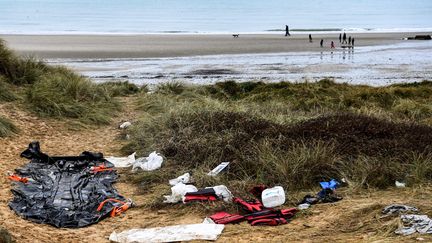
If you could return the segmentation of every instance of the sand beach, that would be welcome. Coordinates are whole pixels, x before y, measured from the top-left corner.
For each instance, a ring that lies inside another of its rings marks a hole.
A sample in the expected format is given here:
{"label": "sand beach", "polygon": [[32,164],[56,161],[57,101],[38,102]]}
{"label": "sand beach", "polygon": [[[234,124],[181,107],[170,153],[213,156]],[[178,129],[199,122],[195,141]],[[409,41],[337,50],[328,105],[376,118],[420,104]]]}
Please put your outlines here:
{"label": "sand beach", "polygon": [[[258,35],[250,34],[240,34],[239,38],[235,38],[231,35],[209,34],[157,34],[135,35],[0,35],[12,49],[24,55],[33,55],[40,58],[147,58],[226,54],[267,53],[296,52],[313,51],[317,52],[330,49],[330,42],[334,40],[337,51],[340,44],[338,38],[340,33],[312,34],[313,42],[309,43],[307,34],[296,34],[286,37],[282,34],[262,34]],[[427,34],[429,33],[347,33],[347,36],[353,36],[356,46],[365,46],[391,44],[401,42],[403,38],[420,34]],[[320,48],[319,41],[324,39],[324,48]]]}

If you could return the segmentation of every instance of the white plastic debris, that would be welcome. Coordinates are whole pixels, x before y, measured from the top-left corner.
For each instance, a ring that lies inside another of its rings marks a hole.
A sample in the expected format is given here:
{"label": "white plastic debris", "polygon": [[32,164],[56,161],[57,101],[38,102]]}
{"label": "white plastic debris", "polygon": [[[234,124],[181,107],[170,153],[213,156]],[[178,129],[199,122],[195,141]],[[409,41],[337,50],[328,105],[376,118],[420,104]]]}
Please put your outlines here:
{"label": "white plastic debris", "polygon": [[400,182],[396,180],[395,182],[395,186],[398,188],[402,188],[406,187],[406,183],[402,182]]}
{"label": "white plastic debris", "polygon": [[204,219],[202,223],[205,224],[215,224],[215,223],[211,218],[207,217],[205,218]]}
{"label": "white plastic debris", "polygon": [[171,189],[172,194],[170,195],[164,196],[165,200],[164,199],[164,203],[177,203],[183,201],[183,199],[186,193],[191,192],[195,192],[199,190],[194,186],[192,185],[186,185],[182,183],[179,183],[174,186]]}
{"label": "white plastic debris", "polygon": [[406,215],[401,215],[400,217],[405,226],[395,231],[396,234],[407,235],[413,234],[413,233],[417,232],[421,234],[432,234],[432,219],[431,219],[426,215],[419,215],[410,214]]}
{"label": "white plastic debris", "polygon": [[276,187],[266,189],[262,192],[261,197],[264,207],[269,208],[271,208],[279,206],[285,203],[285,194],[284,189],[280,186],[274,186]]}
{"label": "white plastic debris", "polygon": [[126,122],[122,123],[119,127],[121,129],[125,129],[132,125],[131,122]]}
{"label": "white plastic debris", "polygon": [[191,178],[191,177],[189,173],[186,173],[174,179],[169,180],[169,184],[172,186],[174,186],[179,183],[183,183],[184,184],[189,183],[189,182]]}
{"label": "white plastic debris", "polygon": [[130,155],[126,157],[106,157],[105,159],[113,164],[114,164],[115,167],[128,167],[132,165],[135,161],[135,157],[136,153],[135,152]]}
{"label": "white plastic debris", "polygon": [[228,166],[230,162],[223,162],[220,164],[207,174],[207,175],[211,176],[215,176],[219,174],[222,171]]}
{"label": "white plastic debris", "polygon": [[226,202],[231,202],[233,197],[232,193],[231,193],[225,185],[217,185],[219,186],[209,187],[205,187],[208,188],[213,188],[215,192],[215,193],[218,197],[218,198],[222,199]]}
{"label": "white plastic debris", "polygon": [[225,225],[219,224],[213,224],[204,223],[200,224],[178,225],[173,226],[161,227],[142,229],[133,229],[125,231],[118,233],[114,232],[110,235],[109,240],[114,242],[123,243],[127,243],[158,242],[176,242],[180,241],[203,240],[211,240],[215,241],[223,231]]}
{"label": "white plastic debris", "polygon": [[140,168],[145,171],[152,171],[160,168],[163,162],[163,157],[156,153],[156,151],[154,151],[147,157],[138,158],[138,159],[133,162],[132,172],[133,171],[139,170],[137,169]]}
{"label": "white plastic debris", "polygon": [[304,210],[309,208],[311,205],[307,203],[303,203],[303,204],[298,205],[298,209],[300,210]]}

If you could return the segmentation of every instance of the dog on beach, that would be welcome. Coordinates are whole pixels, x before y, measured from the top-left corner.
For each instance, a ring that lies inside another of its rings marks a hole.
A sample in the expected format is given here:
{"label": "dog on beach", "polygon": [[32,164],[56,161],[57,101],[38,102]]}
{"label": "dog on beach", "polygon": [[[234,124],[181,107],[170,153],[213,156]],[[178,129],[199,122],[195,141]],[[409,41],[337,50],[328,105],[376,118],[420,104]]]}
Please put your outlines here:
{"label": "dog on beach", "polygon": [[239,36],[239,34],[233,34],[233,38],[238,38]]}

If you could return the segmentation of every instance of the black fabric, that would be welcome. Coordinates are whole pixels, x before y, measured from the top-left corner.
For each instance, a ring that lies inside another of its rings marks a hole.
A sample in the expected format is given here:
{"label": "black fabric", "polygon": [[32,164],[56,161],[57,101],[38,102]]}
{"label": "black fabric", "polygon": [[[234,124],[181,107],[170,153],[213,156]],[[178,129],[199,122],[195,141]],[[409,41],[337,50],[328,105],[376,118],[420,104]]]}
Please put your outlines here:
{"label": "black fabric", "polygon": [[[12,191],[14,198],[9,204],[10,208],[24,218],[39,223],[49,224],[58,227],[65,227],[72,228],[83,227],[95,223],[108,216],[115,206],[121,206],[122,204],[118,202],[112,201],[107,202],[100,211],[97,211],[98,206],[104,201],[111,198],[124,202],[127,200],[120,195],[112,185],[116,180],[118,176],[115,170],[111,170],[114,166],[103,158],[103,154],[97,153],[85,152],[78,156],[51,157],[41,152],[40,147],[38,142],[33,142],[29,146],[20,156],[32,160],[23,167],[15,170],[18,176],[29,178],[29,183],[15,182]],[[92,170],[98,166],[105,166],[108,170],[97,172]]]}

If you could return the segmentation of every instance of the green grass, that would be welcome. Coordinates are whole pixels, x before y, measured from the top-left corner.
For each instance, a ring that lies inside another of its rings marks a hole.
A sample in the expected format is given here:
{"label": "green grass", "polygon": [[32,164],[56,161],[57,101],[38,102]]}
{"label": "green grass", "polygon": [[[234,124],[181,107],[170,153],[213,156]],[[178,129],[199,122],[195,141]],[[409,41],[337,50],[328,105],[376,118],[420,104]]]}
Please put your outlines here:
{"label": "green grass", "polygon": [[7,102],[14,101],[18,99],[17,95],[14,93],[12,85],[11,85],[4,80],[6,79],[2,76],[0,76],[0,102]]}
{"label": "green grass", "polygon": [[5,243],[10,243],[14,242],[10,233],[5,229],[1,227],[0,228],[0,242]]}
{"label": "green grass", "polygon": [[[412,184],[429,182],[432,178],[432,147],[429,142],[432,138],[430,111],[432,85],[428,80],[421,83],[377,87],[337,84],[330,80],[323,80],[316,83],[280,83],[266,84],[258,82],[237,83],[227,82],[204,86],[185,86],[166,92],[173,89],[170,84],[154,94],[140,94],[139,109],[145,113],[133,129],[130,143],[123,148],[125,152],[137,151],[144,155],[154,150],[161,151],[169,161],[169,168],[161,168],[164,180],[176,177],[183,171],[193,172],[197,186],[208,186],[220,183],[243,190],[252,184],[261,183],[272,185],[279,184],[290,190],[300,190],[314,188],[319,181],[334,178],[345,178],[354,187],[366,187],[383,188],[394,185],[394,180],[404,180]],[[231,166],[228,174],[215,178],[210,178],[204,174],[222,161],[231,161]],[[155,185],[163,181],[162,177],[139,174],[134,176],[134,182],[143,182]]]}
{"label": "green grass", "polygon": [[119,83],[95,84],[90,80],[83,77],[66,68],[47,65],[42,61],[32,58],[19,57],[14,52],[7,48],[4,42],[0,39],[0,101],[6,102],[8,101],[21,100],[21,95],[24,105],[32,112],[43,117],[51,117],[59,119],[71,119],[88,124],[105,124],[109,123],[111,119],[120,109],[120,104],[114,97],[136,93],[142,90],[146,90],[146,87],[140,88],[127,82]]}
{"label": "green grass", "polygon": [[8,119],[4,118],[5,117],[0,116],[0,137],[6,137],[14,134],[18,132],[18,128]]}
{"label": "green grass", "polygon": [[139,93],[140,92],[148,92],[148,88],[147,85],[142,85],[144,86],[138,87],[137,85],[127,82],[128,81],[122,82],[116,82],[112,81],[114,82],[109,82],[101,83],[98,85],[106,89],[112,97],[121,96],[125,96]]}
{"label": "green grass", "polygon": [[48,75],[43,75],[40,79],[27,89],[25,100],[30,110],[42,116],[63,118],[71,118],[78,119],[84,123],[101,124],[106,124],[110,122],[110,119],[114,112],[119,110],[119,105],[110,95],[108,90],[101,86],[93,83],[87,79],[77,75],[70,71],[64,68],[58,68],[55,73],[51,73]]}

